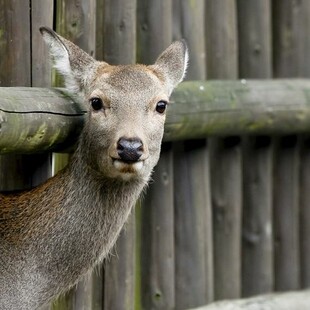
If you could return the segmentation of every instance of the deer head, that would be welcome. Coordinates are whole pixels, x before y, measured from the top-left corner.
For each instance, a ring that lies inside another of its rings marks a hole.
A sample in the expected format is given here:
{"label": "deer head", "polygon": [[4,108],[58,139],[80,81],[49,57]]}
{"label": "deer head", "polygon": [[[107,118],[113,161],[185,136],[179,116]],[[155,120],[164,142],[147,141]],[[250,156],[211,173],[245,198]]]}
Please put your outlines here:
{"label": "deer head", "polygon": [[79,142],[78,151],[79,155],[90,169],[97,172],[104,177],[128,180],[135,178],[147,180],[159,158],[161,141],[162,141],[166,111],[172,90],[181,82],[185,74],[188,56],[185,41],[174,42],[162,53],[153,65],[124,65],[114,66],[107,63],[97,61],[71,42],[63,38],[50,29],[43,26],[40,30],[44,39],[50,48],[50,52],[54,59],[55,67],[64,77],[66,87],[72,91],[81,93],[88,112],[88,116]]}

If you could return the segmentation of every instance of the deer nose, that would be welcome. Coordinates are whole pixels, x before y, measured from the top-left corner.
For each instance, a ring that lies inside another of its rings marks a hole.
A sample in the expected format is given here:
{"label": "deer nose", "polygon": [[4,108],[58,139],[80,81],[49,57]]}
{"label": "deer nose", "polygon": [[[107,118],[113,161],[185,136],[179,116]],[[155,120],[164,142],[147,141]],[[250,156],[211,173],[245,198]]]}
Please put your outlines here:
{"label": "deer nose", "polygon": [[143,153],[143,145],[142,141],[138,138],[125,138],[123,137],[118,140],[117,145],[117,152],[121,159],[122,160],[126,162],[135,162],[139,160]]}

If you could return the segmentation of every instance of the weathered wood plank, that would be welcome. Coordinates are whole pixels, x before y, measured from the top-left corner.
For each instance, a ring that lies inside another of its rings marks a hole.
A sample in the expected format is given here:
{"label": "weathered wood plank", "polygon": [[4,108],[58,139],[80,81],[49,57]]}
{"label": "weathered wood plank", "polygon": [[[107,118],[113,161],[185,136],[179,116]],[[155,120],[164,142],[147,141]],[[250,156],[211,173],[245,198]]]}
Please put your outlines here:
{"label": "weathered wood plank", "polygon": [[1,47],[0,52],[0,86],[31,86],[31,56],[30,51],[31,51],[30,28],[30,1],[28,0],[21,2],[17,0],[8,1],[6,0],[0,0],[0,27],[1,31],[0,42]]}
{"label": "weathered wood plank", "polygon": [[[211,187],[213,219],[214,277],[214,298],[217,299],[239,297],[241,292],[241,205],[242,198],[241,185],[241,153],[239,139],[223,137],[219,139],[213,138],[209,140],[210,149],[211,181]],[[207,66],[207,77],[213,79],[236,79],[238,76],[238,55],[237,20],[236,1],[223,0],[225,1],[205,0],[206,20],[206,44]],[[227,132],[228,137],[234,134],[231,132]],[[213,124],[217,126],[217,121]]]}
{"label": "weathered wood plank", "polygon": [[[179,140],[193,137],[197,138],[208,135],[229,135],[252,134],[279,134],[292,131],[297,132],[308,131],[307,124],[308,120],[304,123],[308,116],[308,91],[307,80],[252,80],[246,81],[243,80],[239,81],[228,81],[188,82],[183,83],[174,93],[171,101],[175,103],[171,105],[167,120],[165,140]],[[298,92],[299,87],[304,89]]]}
{"label": "weathered wood plank", "polygon": [[173,167],[172,163],[173,159],[170,146],[166,144],[161,154],[161,162],[156,168],[153,178],[154,181],[150,184],[147,194],[142,200],[142,207],[141,232],[142,236],[141,261],[141,275],[142,309],[174,309],[174,302],[175,298],[174,287],[175,268],[174,267],[174,245],[173,228],[174,224],[173,209]]}
{"label": "weathered wood plank", "polygon": [[[32,73],[32,48],[35,44],[36,38],[30,34],[30,29],[37,24],[36,15],[31,14],[30,7],[36,9],[36,4],[29,1],[24,1],[21,3],[18,1],[1,1],[0,6],[0,33],[0,44],[1,48],[0,55],[0,86],[25,86],[38,85],[38,77],[35,72]],[[51,175],[51,163],[49,154],[40,155],[38,154],[32,157],[16,155],[6,156],[1,156],[1,186],[1,190],[11,190],[28,188],[39,184]],[[42,82],[39,86],[50,86],[46,83],[51,72],[47,70],[43,70],[40,78]],[[43,63],[45,59],[44,55],[38,51],[36,58],[37,63]],[[49,5],[46,5],[41,12],[45,16],[51,14]]]}
{"label": "weathered wood plank", "polygon": [[274,259],[275,273],[275,289],[279,291],[298,289],[300,288],[300,256],[299,233],[299,153],[297,136],[292,136],[283,137],[279,139],[276,146],[274,158],[274,209],[273,213],[274,221],[274,247],[275,255]]}
{"label": "weathered wood plank", "polygon": [[[300,217],[299,204],[299,174],[300,168],[299,151],[298,140],[293,136],[280,138],[277,142],[277,147],[274,160],[274,172],[275,176],[274,185],[274,220],[275,254],[275,290],[281,290],[296,289],[300,287],[300,242],[299,235],[300,231],[299,222]],[[307,71],[307,65],[305,60],[308,56],[309,51],[303,49],[309,40],[308,36],[309,22],[308,18],[309,14],[310,5],[309,1],[273,1],[273,11],[274,19],[273,23],[274,35],[274,76],[278,78],[290,76],[290,77],[305,76]]]}
{"label": "weathered wood plank", "polygon": [[103,309],[110,310],[108,309],[130,310],[134,310],[135,276],[135,214],[133,212],[121,233],[114,247],[111,252],[111,255],[104,261],[104,280],[103,289],[104,293],[103,304]]}
{"label": "weathered wood plank", "polygon": [[[273,266],[272,201],[272,144],[271,139],[265,136],[257,137],[244,137],[243,142],[243,228],[242,265],[242,296],[249,296],[269,292],[273,290],[274,277]],[[270,0],[255,1],[251,0],[247,1],[241,0],[237,0],[238,22],[239,64],[239,77],[246,78],[270,78],[272,75],[272,44],[271,40],[272,36],[271,25],[271,4]]]}
{"label": "weathered wood plank", "polygon": [[149,64],[153,63],[162,51],[169,46],[172,40],[172,0],[156,0],[150,1],[138,0],[137,3],[137,61]]}
{"label": "weathered wood plank", "polygon": [[184,143],[176,143],[174,146],[174,188],[175,210],[175,227],[176,279],[176,309],[182,309],[202,305],[213,300],[213,288],[208,281],[213,280],[212,259],[212,234],[211,193],[209,181],[209,162],[208,153],[205,140],[198,140],[196,141],[187,141]]}
{"label": "weathered wood plank", "polygon": [[51,64],[47,46],[45,44],[39,31],[39,27],[43,26],[53,27],[53,12],[54,6],[52,1],[31,0],[31,31],[32,29],[31,37],[32,41],[31,58],[32,69],[31,74],[32,86],[37,87],[47,87],[51,86],[52,79],[51,68]]}
{"label": "weathered wood plank", "polygon": [[[0,88],[1,94],[1,131],[0,133],[2,142],[0,148],[2,153],[15,149],[25,153],[37,150],[39,152],[49,149],[49,146],[55,144],[56,148],[52,148],[55,150],[62,144],[67,143],[71,144],[71,138],[75,142],[83,124],[84,109],[80,104],[74,103],[73,99],[68,96],[66,92],[60,91],[56,89],[49,89],[31,88],[31,97],[29,97],[29,90],[25,88]],[[22,140],[27,148],[20,150],[18,146]],[[38,144],[43,148],[37,149]],[[10,128],[13,129],[10,133]]]}
{"label": "weathered wood plank", "polygon": [[[175,263],[176,309],[182,309],[207,303],[213,301],[213,266],[211,196],[209,177],[208,147],[205,140],[178,142],[173,145],[174,159],[174,165],[175,229]],[[204,1],[199,0],[187,1],[173,0],[173,39],[184,38],[187,42],[189,50],[189,66],[186,76],[186,80],[204,80],[206,75],[205,60]]]}
{"label": "weathered wood plank", "polygon": [[127,1],[125,0],[106,0],[104,5],[103,18],[103,32],[102,34],[104,42],[103,49],[103,59],[111,64],[126,64],[135,63],[136,57],[136,0]]}
{"label": "weathered wood plank", "polygon": [[309,209],[310,195],[310,142],[309,137],[304,137],[302,141],[301,147],[300,160],[300,200],[300,254],[301,284],[302,288],[310,287],[310,224],[310,207]]}
{"label": "weathered wood plank", "polygon": [[[30,6],[29,1],[24,1],[20,4],[19,1],[10,1],[2,0],[0,3],[0,29],[1,34],[0,39],[0,86],[31,86],[31,61],[30,18],[29,10]],[[29,188],[32,186],[32,171],[23,171],[23,166],[27,163],[31,163],[30,158],[24,156],[16,155],[9,156],[5,155],[0,157],[0,190],[11,190]],[[18,20],[20,23],[12,22]],[[2,114],[0,118],[4,118]]]}
{"label": "weathered wood plank", "polygon": [[310,46],[309,26],[310,21],[309,17],[310,11],[310,2],[306,0],[299,1],[285,0],[272,0],[273,24],[273,51],[274,73],[274,77],[309,77],[310,71],[310,66],[308,61]]}
{"label": "weathered wood plank", "polygon": [[242,165],[241,158],[240,139],[236,137],[230,137],[223,139],[214,139],[210,140],[211,164],[211,182],[213,213],[213,223],[214,269],[215,281],[214,288],[215,300],[227,298],[238,298],[241,294],[241,230],[242,188]]}
{"label": "weathered wood plank", "polygon": [[239,78],[270,78],[272,75],[272,49],[271,40],[272,36],[271,29],[271,0],[237,0],[238,24],[238,38],[239,46],[238,50],[239,60]]}
{"label": "weathered wood plank", "polygon": [[[168,141],[203,138],[209,135],[219,135],[217,136],[248,134],[259,135],[301,133],[306,133],[310,131],[310,81],[305,79],[301,80],[278,80],[252,80],[244,82],[232,81],[184,82],[177,89],[172,96],[166,126],[165,140]],[[83,125],[85,110],[80,102],[63,90],[38,88],[10,88],[0,87],[0,123],[1,127],[0,136],[0,153],[17,152],[22,153],[60,149],[60,144],[70,146],[76,139]],[[39,139],[32,139],[32,136],[39,135]],[[45,129],[40,131],[40,127]]]}
{"label": "weathered wood plank", "polygon": [[181,0],[173,0],[173,39],[185,39],[188,45],[189,51],[189,64],[185,79],[188,80],[204,80],[206,75],[206,71],[205,38],[205,30],[204,26],[205,22],[204,5],[204,0],[183,1]]}
{"label": "weathered wood plank", "polygon": [[238,75],[238,50],[236,10],[236,0],[224,0],[220,1],[216,0],[205,0],[205,8],[206,16],[205,14],[206,26],[206,48],[207,70],[207,75],[208,79],[235,79]]}
{"label": "weathered wood plank", "polygon": [[272,205],[273,197],[272,193],[273,184],[272,180],[273,172],[273,151],[271,137],[261,136],[258,137],[244,138],[243,145],[243,221],[242,238],[243,242],[242,253],[242,296],[249,296],[270,292],[273,290],[274,280],[273,255],[273,234]]}

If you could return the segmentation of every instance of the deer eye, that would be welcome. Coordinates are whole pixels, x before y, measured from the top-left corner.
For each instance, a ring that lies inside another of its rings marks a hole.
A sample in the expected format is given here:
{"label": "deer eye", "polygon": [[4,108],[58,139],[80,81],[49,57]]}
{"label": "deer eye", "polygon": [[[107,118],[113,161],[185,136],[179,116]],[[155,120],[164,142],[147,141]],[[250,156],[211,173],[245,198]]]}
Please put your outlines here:
{"label": "deer eye", "polygon": [[103,103],[101,99],[97,97],[93,98],[91,98],[90,101],[92,108],[97,111],[103,108]]}
{"label": "deer eye", "polygon": [[157,112],[161,114],[163,114],[164,113],[166,109],[167,103],[167,102],[162,100],[160,101],[156,104],[156,112]]}

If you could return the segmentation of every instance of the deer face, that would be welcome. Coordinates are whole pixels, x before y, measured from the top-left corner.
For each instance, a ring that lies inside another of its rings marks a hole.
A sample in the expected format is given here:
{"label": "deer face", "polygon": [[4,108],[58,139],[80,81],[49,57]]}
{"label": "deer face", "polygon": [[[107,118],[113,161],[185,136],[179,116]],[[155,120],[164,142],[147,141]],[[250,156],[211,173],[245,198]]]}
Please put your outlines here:
{"label": "deer face", "polygon": [[135,178],[148,179],[159,158],[161,141],[162,141],[166,111],[169,104],[169,97],[173,89],[184,77],[187,61],[187,51],[185,43],[181,41],[173,43],[168,49],[164,51],[152,66],[136,65],[112,66],[104,62],[98,62],[72,43],[61,37],[51,30],[46,28],[40,28],[43,37],[50,47],[50,51],[55,60],[55,66],[65,77],[66,86],[74,91],[80,91],[84,99],[89,114],[81,136],[80,145],[80,155],[85,157],[88,166],[107,177],[128,180]]}
{"label": "deer face", "polygon": [[94,165],[106,175],[113,177],[121,177],[126,179],[137,176],[147,178],[158,160],[160,151],[160,147],[164,128],[164,124],[169,97],[161,80],[155,75],[151,69],[141,65],[123,66],[103,66],[97,69],[103,72],[95,78],[86,96],[89,107],[88,121],[84,130],[90,133],[89,138],[92,150],[101,156],[96,157]]}

